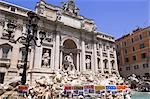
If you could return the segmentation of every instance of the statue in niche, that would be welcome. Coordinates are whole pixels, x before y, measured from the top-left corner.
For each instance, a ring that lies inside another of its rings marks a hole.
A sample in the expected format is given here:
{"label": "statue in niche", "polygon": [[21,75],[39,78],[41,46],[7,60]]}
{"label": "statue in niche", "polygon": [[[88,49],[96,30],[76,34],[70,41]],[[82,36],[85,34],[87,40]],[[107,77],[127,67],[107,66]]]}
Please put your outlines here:
{"label": "statue in niche", "polygon": [[71,52],[70,54],[65,56],[64,58],[64,62],[63,66],[64,64],[63,68],[64,70],[71,71],[75,71],[75,67],[73,61],[73,57],[72,59],[73,55]]}
{"label": "statue in niche", "polygon": [[89,55],[86,57],[86,62],[85,60],[86,64],[86,69],[91,69],[91,59]]}
{"label": "statue in niche", "polygon": [[50,67],[50,57],[49,50],[45,50],[47,51],[44,53],[42,58],[43,62],[42,66],[45,67]]}

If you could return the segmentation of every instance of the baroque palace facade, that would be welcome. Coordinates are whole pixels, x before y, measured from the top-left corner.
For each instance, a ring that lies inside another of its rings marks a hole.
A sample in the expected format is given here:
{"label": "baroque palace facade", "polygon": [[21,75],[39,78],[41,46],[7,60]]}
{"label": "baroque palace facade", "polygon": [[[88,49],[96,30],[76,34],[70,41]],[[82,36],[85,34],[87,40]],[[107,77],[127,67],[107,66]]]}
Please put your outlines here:
{"label": "baroque palace facade", "polygon": [[[65,65],[65,61],[71,59],[71,62],[77,71],[84,73],[88,73],[90,71],[104,75],[118,74],[116,54],[115,44],[114,41],[115,41],[113,37],[104,34],[100,32],[96,31],[96,27],[95,22],[91,20],[84,17],[78,14],[79,9],[75,5],[73,0],[68,0],[68,2],[64,3],[62,7],[58,7],[47,3],[43,0],[41,0],[37,3],[35,12],[39,15],[40,18],[38,26],[38,31],[37,35],[39,35],[39,32],[42,31],[46,32],[46,36],[41,47],[37,47],[33,46],[29,49],[28,64],[28,79],[34,80],[42,76],[50,74],[55,70],[61,70]],[[7,24],[10,22],[16,26],[14,30],[13,35],[10,39],[16,39],[20,36],[26,34],[26,26],[28,18],[27,17],[27,12],[31,10],[19,6],[2,1],[0,1],[0,83],[3,83],[14,77],[19,76],[22,72],[22,67],[24,63],[23,61],[25,57],[25,49],[23,45],[19,43],[13,43],[9,42],[7,35],[7,28],[8,30]]]}

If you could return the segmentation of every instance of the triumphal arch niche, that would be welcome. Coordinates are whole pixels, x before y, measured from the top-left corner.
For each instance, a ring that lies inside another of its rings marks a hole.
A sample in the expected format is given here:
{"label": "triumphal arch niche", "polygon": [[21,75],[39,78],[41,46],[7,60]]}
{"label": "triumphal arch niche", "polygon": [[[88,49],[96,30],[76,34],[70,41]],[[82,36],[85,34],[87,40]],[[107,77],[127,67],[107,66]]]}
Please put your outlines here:
{"label": "triumphal arch niche", "polygon": [[64,41],[63,44],[61,51],[62,51],[62,57],[63,61],[62,64],[62,68],[66,70],[77,70],[77,57],[78,51],[76,43],[71,39],[68,39]]}

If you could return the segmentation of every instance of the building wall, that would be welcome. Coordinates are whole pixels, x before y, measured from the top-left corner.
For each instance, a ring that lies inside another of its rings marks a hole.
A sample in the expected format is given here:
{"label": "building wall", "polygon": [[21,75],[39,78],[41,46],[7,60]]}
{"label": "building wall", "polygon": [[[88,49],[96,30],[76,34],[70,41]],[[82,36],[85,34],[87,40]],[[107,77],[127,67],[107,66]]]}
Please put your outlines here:
{"label": "building wall", "polygon": [[[49,5],[45,3],[41,0],[36,7],[36,14],[41,7],[41,5],[45,7],[43,13],[40,13],[40,20],[38,25],[38,29],[37,36],[39,39],[39,32],[42,31],[46,32],[46,36],[41,47],[31,46],[29,50],[28,65],[28,76],[27,78],[30,83],[34,82],[34,80],[46,75],[51,75],[54,71],[58,70],[62,70],[64,63],[64,59],[65,55],[69,55],[69,53],[73,53],[73,57],[74,65],[76,66],[76,70],[83,73],[88,73],[91,71],[97,74],[101,73],[103,75],[107,75],[117,74],[118,76],[118,71],[116,53],[114,41],[114,38],[97,31],[93,30],[93,28],[95,25],[93,21],[83,17],[79,16],[73,16],[69,14],[62,13],[63,18],[57,20],[56,13],[57,10],[61,10],[60,8]],[[20,43],[16,43],[9,42],[8,37],[4,34],[8,34],[7,30],[8,30],[7,24],[11,21],[16,26],[14,30],[12,39],[16,40],[19,36],[25,36],[26,30],[27,30],[26,26],[27,22],[27,15],[26,15],[29,10],[15,5],[9,4],[5,2],[0,2],[0,74],[1,78],[5,77],[4,78],[4,82],[8,81],[12,78],[20,76],[22,72],[22,68],[24,64],[23,60],[24,56],[24,46]],[[44,66],[44,55],[47,51],[48,59],[48,65]],[[90,62],[90,67],[87,69],[88,63],[86,62]],[[15,8],[16,10],[11,11],[11,7]],[[68,48],[67,49],[64,42],[68,42],[66,44]],[[7,54],[5,58],[4,58],[3,54]],[[68,22],[69,19],[72,22]],[[4,50],[6,48],[10,48],[9,49]],[[88,60],[88,56],[89,58],[91,60]]]}
{"label": "building wall", "polygon": [[[125,77],[126,77],[132,74],[135,74],[142,77],[146,75],[150,75],[150,53],[149,55],[150,47],[150,27],[145,27],[147,28],[139,28],[136,30],[134,30],[132,34],[129,34],[117,40],[116,39],[117,50],[118,62],[120,74]],[[145,53],[145,54],[142,58],[142,54]],[[126,58],[128,58],[128,62],[127,60]],[[137,57],[136,58],[136,59],[133,58]]]}

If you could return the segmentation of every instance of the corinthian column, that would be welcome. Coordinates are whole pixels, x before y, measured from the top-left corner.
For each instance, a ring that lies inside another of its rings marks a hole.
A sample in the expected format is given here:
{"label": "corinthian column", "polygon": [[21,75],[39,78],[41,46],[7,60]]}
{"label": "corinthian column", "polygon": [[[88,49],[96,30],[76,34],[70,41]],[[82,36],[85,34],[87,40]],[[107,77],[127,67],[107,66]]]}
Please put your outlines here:
{"label": "corinthian column", "polygon": [[97,72],[98,71],[97,60],[97,52],[96,43],[94,43],[94,53],[93,51],[94,55],[94,72]]}
{"label": "corinthian column", "polygon": [[85,71],[86,70],[85,63],[85,43],[82,39],[81,46],[82,50],[81,48],[82,51],[80,52],[82,52],[81,57],[82,58],[81,61],[82,65],[81,63],[82,69],[82,71]]}
{"label": "corinthian column", "polygon": [[58,70],[59,68],[59,64],[60,50],[60,35],[58,31],[57,30],[56,37],[55,50],[55,69]]}
{"label": "corinthian column", "polygon": [[112,68],[110,55],[110,51],[108,50],[107,49],[108,59],[108,64],[109,68],[108,66],[109,70],[109,74],[111,74],[111,68]]}
{"label": "corinthian column", "polygon": [[100,56],[101,60],[100,58],[101,68],[101,73],[104,74],[104,65],[103,61],[104,57],[103,59],[103,53],[102,48],[98,49],[100,50]]}

